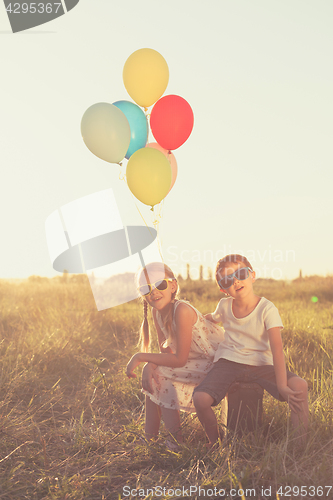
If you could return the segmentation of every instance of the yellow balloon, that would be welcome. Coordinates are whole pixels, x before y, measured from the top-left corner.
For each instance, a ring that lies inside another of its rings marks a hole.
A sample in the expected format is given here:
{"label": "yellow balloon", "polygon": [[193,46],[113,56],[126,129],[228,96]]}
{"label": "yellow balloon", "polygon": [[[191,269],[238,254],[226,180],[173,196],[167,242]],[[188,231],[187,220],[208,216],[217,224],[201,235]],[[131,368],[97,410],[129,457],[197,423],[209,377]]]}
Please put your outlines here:
{"label": "yellow balloon", "polygon": [[169,76],[169,71],[167,63],[160,53],[152,49],[144,48],[138,50],[131,54],[125,63],[123,70],[123,79],[125,87],[128,93],[139,106],[148,107],[156,102],[163,94],[168,84]]}
{"label": "yellow balloon", "polygon": [[127,165],[126,174],[128,187],[136,198],[143,203],[152,207],[162,201],[168,193],[171,185],[172,175],[171,167],[169,162],[162,152],[158,150],[150,148],[143,148],[136,151],[130,158]]}

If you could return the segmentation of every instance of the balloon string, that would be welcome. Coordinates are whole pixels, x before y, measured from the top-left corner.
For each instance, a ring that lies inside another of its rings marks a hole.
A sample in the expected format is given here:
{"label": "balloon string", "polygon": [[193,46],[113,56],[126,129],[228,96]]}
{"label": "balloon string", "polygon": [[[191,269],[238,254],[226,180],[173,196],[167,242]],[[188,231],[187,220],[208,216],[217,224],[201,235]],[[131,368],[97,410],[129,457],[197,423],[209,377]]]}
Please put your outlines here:
{"label": "balloon string", "polygon": [[[162,260],[162,262],[164,262],[161,250],[160,242],[159,237],[159,225],[160,219],[159,221],[158,219],[153,221],[153,224],[157,234],[156,235],[157,245],[158,251]],[[151,235],[154,237],[150,230],[151,229],[147,224],[137,205],[135,201],[134,195],[131,192],[131,196],[133,197],[134,204]],[[151,210],[154,212],[154,208],[153,206]],[[159,218],[161,218],[160,215]]]}
{"label": "balloon string", "polygon": [[[120,170],[119,179],[124,181],[125,182],[130,193],[132,197],[134,205],[139,213],[143,221],[152,237],[154,238],[154,236],[151,231],[151,229],[148,225],[143,216],[136,203],[134,195],[128,187],[126,176],[126,173],[122,174],[122,165],[123,164],[119,163],[120,167]],[[162,262],[164,262],[161,250],[159,238],[159,223],[161,219],[161,215],[159,210],[159,212],[156,217],[157,217],[153,222],[154,227],[156,231],[156,237],[158,250],[162,260]],[[154,206],[150,209],[152,210],[154,215]]]}
{"label": "balloon string", "polygon": [[[134,204],[142,219],[149,231],[152,237],[154,236],[151,232],[151,228],[148,226],[146,222],[137,205],[136,206],[135,198],[132,192],[129,190],[131,195],[133,199]],[[126,183],[126,179],[124,179],[125,181]]]}
{"label": "balloon string", "polygon": [[149,117],[150,119],[151,113],[148,113],[148,108],[146,107],[144,107],[144,112],[147,119],[147,121]]}
{"label": "balloon string", "polygon": [[158,213],[154,213],[152,214],[155,218],[152,221],[153,224],[155,228],[156,229],[155,225],[156,226],[158,227],[161,219],[161,215]]}
{"label": "balloon string", "polygon": [[153,222],[154,226],[156,224],[157,226],[160,222],[162,218],[162,210],[163,206],[161,205],[165,202],[164,201],[164,200],[157,205],[155,206],[158,207],[156,214],[154,211],[155,220],[154,218]]}
{"label": "balloon string", "polygon": [[125,180],[126,183],[126,170],[123,174],[122,169],[122,164],[120,161],[119,165],[120,167],[119,176],[119,180]]}
{"label": "balloon string", "polygon": [[160,225],[161,217],[160,210],[156,215],[153,209],[153,214],[151,214],[155,217],[152,222],[156,231],[156,235],[157,247],[159,253],[162,260],[163,263],[164,261],[161,248],[160,237]]}
{"label": "balloon string", "polygon": [[133,194],[129,188],[127,183],[126,172],[122,173],[122,165],[123,164],[119,163],[120,167],[119,179],[125,182],[128,189],[133,199],[134,204],[138,211],[141,217],[149,231],[152,236],[154,236],[153,235],[150,230],[150,228],[147,224],[139,209],[136,204],[134,195]]}
{"label": "balloon string", "polygon": [[[160,235],[160,222],[162,218],[161,211],[161,203],[157,206],[159,206],[158,214],[157,212],[156,215],[153,209],[153,214],[151,214],[155,217],[152,221],[153,224],[157,234],[156,237],[158,250],[161,258],[162,260],[162,262],[164,262],[161,250]],[[154,208],[156,207],[151,207]]]}

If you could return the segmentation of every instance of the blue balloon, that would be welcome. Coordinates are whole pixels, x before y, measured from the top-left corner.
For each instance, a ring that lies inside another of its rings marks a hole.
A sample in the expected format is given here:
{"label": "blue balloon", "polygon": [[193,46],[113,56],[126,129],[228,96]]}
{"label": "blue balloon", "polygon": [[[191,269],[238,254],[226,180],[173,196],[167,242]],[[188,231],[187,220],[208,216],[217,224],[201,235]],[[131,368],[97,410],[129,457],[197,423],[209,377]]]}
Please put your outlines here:
{"label": "blue balloon", "polygon": [[139,106],[129,101],[122,100],[113,103],[113,105],[120,109],[125,115],[129,123],[131,132],[131,138],[129,147],[125,156],[126,159],[129,159],[133,153],[140,149],[145,147],[147,142],[148,136],[148,126],[147,119],[144,113]]}

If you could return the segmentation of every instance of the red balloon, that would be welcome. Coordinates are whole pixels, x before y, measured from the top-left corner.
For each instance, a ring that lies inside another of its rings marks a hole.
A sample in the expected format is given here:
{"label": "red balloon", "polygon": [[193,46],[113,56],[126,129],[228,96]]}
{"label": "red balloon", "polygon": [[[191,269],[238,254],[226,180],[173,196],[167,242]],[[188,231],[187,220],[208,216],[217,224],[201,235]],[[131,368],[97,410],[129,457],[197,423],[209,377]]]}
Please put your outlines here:
{"label": "red balloon", "polygon": [[150,121],[150,126],[155,139],[160,146],[167,150],[173,150],[179,148],[188,138],[193,128],[194,116],[191,107],[186,100],[179,96],[175,95],[169,95],[163,97],[156,102],[151,112]]}

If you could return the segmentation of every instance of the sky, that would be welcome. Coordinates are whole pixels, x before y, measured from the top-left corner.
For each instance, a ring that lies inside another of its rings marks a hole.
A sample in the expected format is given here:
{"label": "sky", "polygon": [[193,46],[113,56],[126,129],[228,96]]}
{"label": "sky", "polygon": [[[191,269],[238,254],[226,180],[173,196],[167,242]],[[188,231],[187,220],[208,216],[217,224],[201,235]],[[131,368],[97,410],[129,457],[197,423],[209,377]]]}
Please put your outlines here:
{"label": "sky", "polygon": [[[0,162],[2,177],[0,185],[1,241],[0,278],[26,278],[31,275],[56,276],[49,254],[45,234],[45,219],[64,204],[111,187],[124,224],[153,223],[154,216],[147,206],[133,199],[124,181],[119,179],[119,166],[99,159],[88,150],[81,137],[80,126],[82,115],[94,103],[130,100],[121,77],[127,57],[140,48],[154,48],[165,58],[171,73],[165,95],[176,94],[187,100],[194,112],[194,128],[188,140],[174,152],[179,168],[175,185],[163,202],[158,230],[163,256],[175,273],[186,273],[186,263],[190,264],[193,278],[197,278],[199,265],[214,268],[218,259],[229,253],[241,253],[247,256],[260,278],[293,279],[300,275],[333,274],[332,202],[333,168],[332,128],[333,104],[332,26],[333,4],[328,0],[315,3],[307,0],[170,0],[122,0],[81,0],[75,8],[51,22],[29,30],[12,34],[4,6],[0,6],[1,81],[0,108]],[[150,131],[149,142],[155,141]]]}

